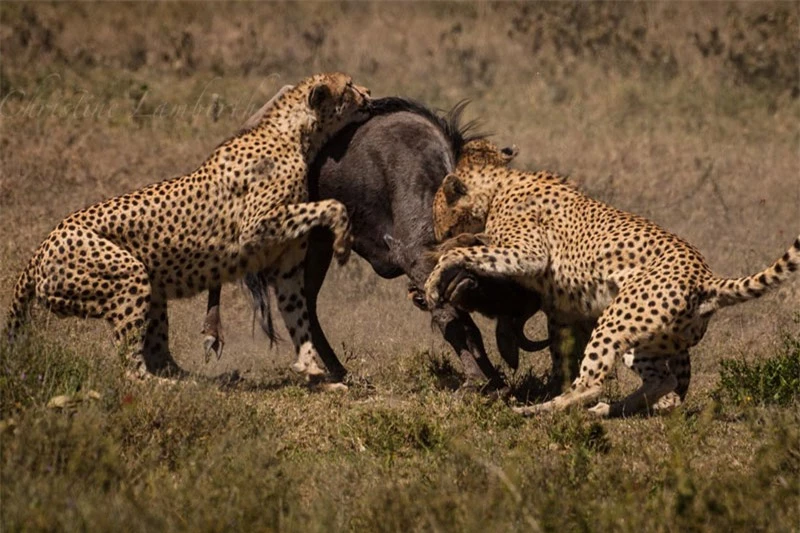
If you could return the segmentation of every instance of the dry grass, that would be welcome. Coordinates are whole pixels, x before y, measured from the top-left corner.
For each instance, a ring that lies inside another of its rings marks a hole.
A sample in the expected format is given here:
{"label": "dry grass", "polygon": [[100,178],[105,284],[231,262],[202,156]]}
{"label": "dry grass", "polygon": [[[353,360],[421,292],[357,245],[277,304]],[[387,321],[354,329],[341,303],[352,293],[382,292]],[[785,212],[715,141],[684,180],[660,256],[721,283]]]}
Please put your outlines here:
{"label": "dry grass", "polygon": [[[594,423],[579,412],[523,421],[498,402],[451,392],[453,360],[425,316],[404,299],[404,281],[379,281],[363,260],[332,271],[321,296],[320,315],[330,339],[357,377],[371,382],[338,395],[311,394],[285,370],[291,354],[287,342],[270,352],[264,337],[252,334],[247,302],[234,286],[223,293],[228,343],[224,360],[204,365],[199,345],[203,297],[171,304],[172,349],[181,364],[204,376],[238,369],[248,380],[232,391],[204,382],[169,387],[126,383],[103,324],[38,315],[32,344],[1,353],[0,422],[2,524],[4,529],[167,529],[382,530],[695,530],[738,529],[792,531],[800,521],[800,440],[797,399],[785,407],[739,405],[720,392],[720,361],[762,362],[773,355],[798,358],[800,282],[795,281],[757,302],[722,311],[695,352],[688,409],[674,416]],[[750,274],[782,253],[800,229],[800,103],[798,99],[800,8],[797,3],[478,4],[14,4],[0,4],[0,166],[0,307],[6,308],[17,275],[37,244],[64,215],[90,203],[191,169],[279,87],[313,71],[344,69],[378,95],[403,94],[446,109],[464,97],[474,100],[468,111],[502,142],[520,145],[519,166],[569,172],[581,186],[599,198],[648,216],[699,246],[716,272],[731,276]],[[60,412],[44,407],[53,396],[76,393],[84,400]],[[543,356],[532,356],[515,380],[546,369]],[[624,391],[634,383],[630,373],[620,368],[617,382]],[[210,110],[214,92],[223,104],[217,121]],[[531,337],[542,333],[543,319],[529,325]],[[100,401],[85,397],[89,389],[102,393]]]}

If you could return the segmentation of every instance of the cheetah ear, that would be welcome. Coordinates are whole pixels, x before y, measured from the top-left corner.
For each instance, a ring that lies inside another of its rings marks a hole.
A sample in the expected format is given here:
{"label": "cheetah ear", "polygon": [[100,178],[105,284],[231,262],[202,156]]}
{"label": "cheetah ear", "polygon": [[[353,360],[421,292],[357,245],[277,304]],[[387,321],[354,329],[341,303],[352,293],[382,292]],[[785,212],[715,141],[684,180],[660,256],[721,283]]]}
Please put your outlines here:
{"label": "cheetah ear", "polygon": [[515,145],[512,144],[511,146],[505,147],[500,150],[503,157],[504,163],[508,163],[515,159],[519,152],[519,148]]}
{"label": "cheetah ear", "polygon": [[318,109],[328,100],[332,97],[331,91],[327,84],[322,83],[316,85],[312,88],[308,98],[308,104],[313,109]]}
{"label": "cheetah ear", "polygon": [[463,182],[454,174],[447,174],[444,179],[441,186],[447,203],[449,205],[453,205],[458,199],[467,194],[467,189]]}

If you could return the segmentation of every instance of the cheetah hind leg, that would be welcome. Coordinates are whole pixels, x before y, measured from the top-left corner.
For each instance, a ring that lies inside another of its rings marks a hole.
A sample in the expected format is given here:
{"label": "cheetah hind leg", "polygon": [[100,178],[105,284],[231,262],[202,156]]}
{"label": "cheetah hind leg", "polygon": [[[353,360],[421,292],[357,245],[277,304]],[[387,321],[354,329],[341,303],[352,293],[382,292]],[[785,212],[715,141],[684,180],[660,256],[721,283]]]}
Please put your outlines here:
{"label": "cheetah hind leg", "polygon": [[[530,415],[565,409],[573,405],[586,405],[599,397],[602,391],[602,385],[610,369],[616,360],[617,355],[623,355],[634,343],[636,339],[619,333],[613,322],[613,318],[615,310],[613,305],[605,310],[593,331],[584,352],[584,356],[580,366],[580,373],[570,386],[568,391],[545,403],[530,406],[514,407],[515,412],[524,415]],[[604,407],[599,407],[595,412],[599,415],[604,415]]]}
{"label": "cheetah hind leg", "polygon": [[[152,342],[157,338],[166,338],[166,324],[150,324],[155,315],[167,315],[158,309],[153,313],[152,305],[153,296],[147,268],[127,250],[85,228],[65,228],[43,244],[40,270],[44,275],[37,283],[37,296],[44,305],[59,315],[104,319],[113,326],[116,348],[126,360],[129,375],[138,379],[149,378],[148,371],[167,369],[169,358],[162,352],[153,353],[154,349],[160,349],[161,343]],[[102,262],[93,261],[92,256],[108,257]],[[68,262],[65,250],[69,250],[72,257]]]}
{"label": "cheetah hind leg", "polygon": [[675,390],[678,384],[678,380],[668,365],[668,357],[663,355],[647,353],[637,348],[626,353],[623,358],[625,364],[634,370],[642,378],[642,386],[621,401],[610,404],[600,402],[589,410],[592,414],[602,417],[623,417],[638,414],[649,410],[657,411],[675,408],[675,400],[680,404],[680,399]]}

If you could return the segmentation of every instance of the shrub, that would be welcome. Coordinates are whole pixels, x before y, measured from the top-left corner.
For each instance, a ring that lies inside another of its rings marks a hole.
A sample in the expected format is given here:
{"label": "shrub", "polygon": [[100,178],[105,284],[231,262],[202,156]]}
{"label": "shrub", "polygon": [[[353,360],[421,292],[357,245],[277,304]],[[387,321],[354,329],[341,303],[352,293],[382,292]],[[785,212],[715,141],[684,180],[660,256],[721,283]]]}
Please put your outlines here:
{"label": "shrub", "polygon": [[783,347],[779,355],[760,361],[749,362],[734,359],[724,360],[720,362],[720,380],[716,393],[718,398],[726,398],[738,405],[757,404],[788,405],[800,397],[800,336],[787,333],[783,337]]}

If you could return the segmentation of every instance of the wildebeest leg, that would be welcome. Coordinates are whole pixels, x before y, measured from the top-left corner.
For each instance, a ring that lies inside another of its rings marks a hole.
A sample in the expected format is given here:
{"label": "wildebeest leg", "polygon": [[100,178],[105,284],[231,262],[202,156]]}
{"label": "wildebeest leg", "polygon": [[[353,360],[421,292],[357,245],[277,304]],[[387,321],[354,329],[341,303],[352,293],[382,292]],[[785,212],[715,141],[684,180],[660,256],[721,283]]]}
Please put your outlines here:
{"label": "wildebeest leg", "polygon": [[[504,380],[487,356],[480,331],[468,313],[457,309],[448,303],[431,311],[433,322],[437,325],[446,341],[453,347],[460,359],[468,384],[487,383],[493,388],[501,388],[505,386]],[[430,263],[425,261],[410,261],[404,264],[400,262],[409,279],[412,287],[422,287],[430,273]],[[391,239],[386,242],[391,246],[397,246],[397,241]],[[427,310],[427,305],[422,298],[418,306],[423,305]],[[396,256],[402,259],[404,255]]]}
{"label": "wildebeest leg", "polygon": [[317,350],[319,356],[333,380],[340,381],[346,376],[347,371],[341,363],[327,340],[319,322],[316,308],[318,295],[331,262],[333,251],[332,246],[333,238],[330,232],[322,228],[318,228],[311,231],[309,235],[309,244],[306,257],[305,268],[305,291],[312,341]]}
{"label": "wildebeest leg", "polygon": [[209,289],[208,293],[207,312],[203,324],[202,333],[206,335],[203,342],[205,359],[206,364],[209,360],[212,353],[215,353],[218,361],[221,358],[224,345],[224,338],[222,332],[220,309],[221,287],[217,286]]}
{"label": "wildebeest leg", "polygon": [[436,309],[432,313],[433,319],[441,331],[446,341],[451,345],[458,355],[469,383],[483,383],[488,381],[489,386],[500,388],[506,384],[486,354],[481,335],[479,330],[469,315],[447,305]]}

